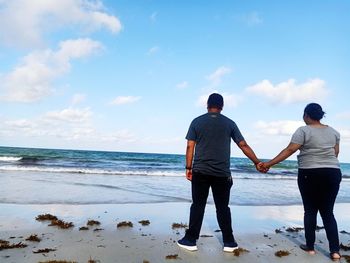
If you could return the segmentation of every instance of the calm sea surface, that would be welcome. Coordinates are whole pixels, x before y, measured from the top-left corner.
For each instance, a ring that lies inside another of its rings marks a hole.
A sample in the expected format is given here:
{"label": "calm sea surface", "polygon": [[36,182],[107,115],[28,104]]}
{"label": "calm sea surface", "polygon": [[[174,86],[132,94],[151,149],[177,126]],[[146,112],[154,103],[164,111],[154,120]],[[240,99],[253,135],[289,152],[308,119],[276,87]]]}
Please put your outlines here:
{"label": "calm sea surface", "polygon": [[[39,204],[104,204],[127,203],[170,202],[191,201],[190,183],[184,178],[184,170],[185,160],[184,155],[92,151],[41,149],[0,147],[0,203]],[[301,200],[296,183],[297,165],[295,161],[286,161],[272,168],[268,174],[257,173],[254,166],[247,158],[231,158],[231,167],[234,184],[231,194],[231,204],[240,205],[279,205],[300,204]],[[344,162],[341,166],[343,177],[337,203],[350,203],[350,164]],[[213,202],[210,196],[208,202]]]}

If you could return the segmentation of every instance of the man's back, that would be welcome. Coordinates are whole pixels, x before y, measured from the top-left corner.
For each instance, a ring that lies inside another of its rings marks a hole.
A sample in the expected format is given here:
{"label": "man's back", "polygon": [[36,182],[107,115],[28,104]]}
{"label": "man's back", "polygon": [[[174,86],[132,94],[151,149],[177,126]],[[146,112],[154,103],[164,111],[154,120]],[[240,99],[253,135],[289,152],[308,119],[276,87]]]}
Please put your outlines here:
{"label": "man's back", "polygon": [[218,223],[221,230],[224,244],[223,251],[232,253],[239,246],[234,238],[231,221],[231,214],[229,206],[230,195],[230,191],[233,184],[230,169],[230,149],[231,137],[246,156],[250,158],[256,165],[260,162],[253,151],[245,141],[236,124],[228,118],[220,114],[223,108],[224,103],[223,98],[220,94],[214,93],[209,96],[207,103],[207,107],[208,113],[200,116],[193,120],[191,124],[186,137],[187,141],[186,156],[186,178],[191,181],[192,199],[190,214],[189,226],[184,237],[177,242],[179,246],[190,251],[195,251],[198,249],[196,243],[200,233],[207,200],[210,188],[212,189],[213,198],[215,203]]}
{"label": "man's back", "polygon": [[186,137],[187,140],[191,140],[196,142],[195,155],[193,165],[193,170],[206,174],[223,177],[230,176],[230,149],[231,137],[237,144],[244,139],[237,126],[232,120],[221,114],[216,112],[209,112],[196,118],[192,122]]}

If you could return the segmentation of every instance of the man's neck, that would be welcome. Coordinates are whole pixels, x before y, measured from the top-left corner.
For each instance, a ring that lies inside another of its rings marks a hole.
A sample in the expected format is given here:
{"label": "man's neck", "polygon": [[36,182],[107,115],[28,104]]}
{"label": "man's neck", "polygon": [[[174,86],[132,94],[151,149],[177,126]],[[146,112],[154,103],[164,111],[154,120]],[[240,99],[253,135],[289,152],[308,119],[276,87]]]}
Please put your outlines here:
{"label": "man's neck", "polygon": [[216,108],[208,108],[208,113],[221,113],[221,110]]}

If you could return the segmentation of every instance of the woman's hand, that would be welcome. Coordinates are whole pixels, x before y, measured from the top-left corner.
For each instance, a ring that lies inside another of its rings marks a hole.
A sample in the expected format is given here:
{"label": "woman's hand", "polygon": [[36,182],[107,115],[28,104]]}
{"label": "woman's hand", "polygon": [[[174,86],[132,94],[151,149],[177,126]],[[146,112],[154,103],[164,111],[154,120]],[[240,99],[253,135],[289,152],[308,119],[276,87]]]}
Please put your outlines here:
{"label": "woman's hand", "polygon": [[265,163],[263,162],[258,162],[260,163],[256,164],[256,168],[259,172],[263,173],[267,173],[270,167]]}

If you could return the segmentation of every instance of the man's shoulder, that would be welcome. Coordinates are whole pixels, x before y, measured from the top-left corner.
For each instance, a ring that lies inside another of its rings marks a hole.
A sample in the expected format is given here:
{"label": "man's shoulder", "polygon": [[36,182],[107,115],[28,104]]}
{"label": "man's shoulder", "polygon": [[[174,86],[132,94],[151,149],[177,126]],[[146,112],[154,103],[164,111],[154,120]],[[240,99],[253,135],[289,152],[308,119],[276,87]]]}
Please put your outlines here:
{"label": "man's shoulder", "polygon": [[222,120],[222,122],[226,123],[227,124],[231,127],[235,127],[237,126],[235,122],[230,118],[222,114],[220,114],[220,116]]}
{"label": "man's shoulder", "polygon": [[195,122],[199,122],[206,119],[208,114],[206,113],[204,114],[203,114],[195,118],[194,118],[192,122],[195,123]]}
{"label": "man's shoulder", "polygon": [[219,115],[225,120],[229,122],[233,122],[234,124],[234,121],[230,118],[222,114]]}
{"label": "man's shoulder", "polygon": [[[206,120],[210,119],[210,113],[206,113],[204,114],[203,114],[199,116],[194,119],[193,119],[192,123],[196,123],[208,121]],[[236,125],[236,124],[233,120],[226,116],[220,113],[221,114],[214,114],[220,119],[224,122],[230,123],[231,124]]]}

